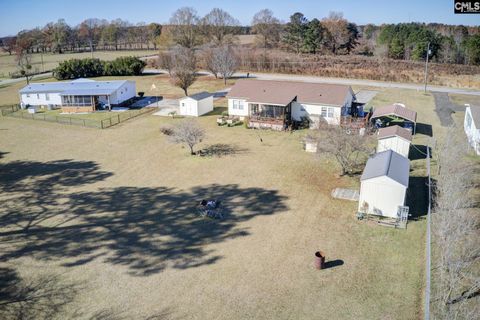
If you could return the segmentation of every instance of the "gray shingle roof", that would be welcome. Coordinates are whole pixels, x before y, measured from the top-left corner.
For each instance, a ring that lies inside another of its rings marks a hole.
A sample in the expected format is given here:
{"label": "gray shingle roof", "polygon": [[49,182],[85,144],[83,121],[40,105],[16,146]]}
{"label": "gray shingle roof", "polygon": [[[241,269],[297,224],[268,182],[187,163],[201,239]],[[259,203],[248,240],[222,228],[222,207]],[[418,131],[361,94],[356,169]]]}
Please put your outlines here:
{"label": "gray shingle roof", "polygon": [[350,86],[341,85],[317,83],[289,81],[267,80],[262,80],[242,79],[237,81],[230,91],[227,95],[228,98],[244,98],[250,102],[278,104],[279,105],[288,105],[296,96],[299,103],[339,106],[343,105],[348,94],[351,90]]}
{"label": "gray shingle roof", "polygon": [[393,115],[408,120],[412,122],[416,122],[417,117],[417,113],[415,111],[411,110],[400,104],[394,104],[390,105],[381,107],[375,109],[372,116],[372,119],[384,116]]}
{"label": "gray shingle roof", "polygon": [[386,176],[408,188],[410,164],[409,160],[401,155],[391,150],[387,150],[373,155],[368,160],[361,177],[361,181],[379,177]]}
{"label": "gray shingle roof", "polygon": [[402,138],[411,142],[412,140],[412,132],[409,130],[396,125],[388,127],[378,129],[378,135],[377,137],[379,140],[385,138],[391,137],[398,136]]}
{"label": "gray shingle roof", "polygon": [[213,96],[213,94],[205,91],[197,93],[196,94],[190,95],[188,97],[198,101],[202,100],[211,96]]}
{"label": "gray shingle roof", "polygon": [[114,92],[120,88],[127,80],[96,81],[84,81],[87,79],[77,79],[77,80],[66,82],[58,82],[36,83],[32,83],[22,88],[19,92],[22,93],[44,93],[48,92],[53,93],[78,92],[83,92],[83,94],[96,94],[101,95],[110,94]]}

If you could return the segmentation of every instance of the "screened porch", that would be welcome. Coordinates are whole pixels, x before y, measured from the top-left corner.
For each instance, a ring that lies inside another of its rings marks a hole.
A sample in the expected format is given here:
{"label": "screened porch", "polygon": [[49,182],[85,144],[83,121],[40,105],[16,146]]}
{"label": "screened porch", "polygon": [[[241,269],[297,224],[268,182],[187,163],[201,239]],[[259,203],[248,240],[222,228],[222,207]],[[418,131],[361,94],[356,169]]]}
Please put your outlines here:
{"label": "screened porch", "polygon": [[265,104],[250,104],[250,119],[252,120],[272,122],[281,122],[283,123],[286,119],[288,110],[288,106],[271,105]]}
{"label": "screened porch", "polygon": [[85,107],[90,107],[95,105],[95,100],[94,96],[88,96],[68,95],[63,95],[61,96],[62,102],[62,106],[66,106]]}

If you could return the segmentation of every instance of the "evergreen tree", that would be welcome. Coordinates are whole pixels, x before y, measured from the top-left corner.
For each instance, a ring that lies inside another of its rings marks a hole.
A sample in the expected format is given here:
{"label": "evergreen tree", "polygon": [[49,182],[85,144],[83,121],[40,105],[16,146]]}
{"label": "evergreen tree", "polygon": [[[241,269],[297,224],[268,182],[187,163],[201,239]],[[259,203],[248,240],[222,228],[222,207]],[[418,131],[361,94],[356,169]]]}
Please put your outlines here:
{"label": "evergreen tree", "polygon": [[299,53],[303,45],[306,29],[307,31],[307,25],[308,21],[304,15],[299,12],[295,12],[290,18],[290,22],[286,25],[285,29],[285,33],[283,39],[283,41],[288,47],[292,49],[297,53]]}

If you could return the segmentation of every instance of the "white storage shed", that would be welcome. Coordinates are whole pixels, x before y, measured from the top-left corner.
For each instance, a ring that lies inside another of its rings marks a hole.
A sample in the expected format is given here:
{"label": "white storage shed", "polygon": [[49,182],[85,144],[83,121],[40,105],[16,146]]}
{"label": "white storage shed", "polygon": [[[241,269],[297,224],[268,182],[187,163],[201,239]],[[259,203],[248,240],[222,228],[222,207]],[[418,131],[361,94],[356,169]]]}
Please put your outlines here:
{"label": "white storage shed", "polygon": [[185,97],[179,100],[180,109],[180,115],[189,116],[193,116],[197,117],[207,113],[213,111],[213,94],[206,92],[201,92],[196,94]]}
{"label": "white storage shed", "polygon": [[406,193],[409,182],[409,176],[410,164],[408,159],[401,155],[391,150],[387,150],[373,155],[368,160],[362,175],[358,211],[363,213],[394,218],[396,218],[399,211],[399,207],[405,205]]}
{"label": "white storage shed", "polygon": [[397,125],[393,126],[379,129],[377,139],[378,139],[377,152],[380,152],[388,150],[392,150],[398,153],[407,158],[409,153],[411,141],[412,141],[412,134],[410,130],[401,127]]}

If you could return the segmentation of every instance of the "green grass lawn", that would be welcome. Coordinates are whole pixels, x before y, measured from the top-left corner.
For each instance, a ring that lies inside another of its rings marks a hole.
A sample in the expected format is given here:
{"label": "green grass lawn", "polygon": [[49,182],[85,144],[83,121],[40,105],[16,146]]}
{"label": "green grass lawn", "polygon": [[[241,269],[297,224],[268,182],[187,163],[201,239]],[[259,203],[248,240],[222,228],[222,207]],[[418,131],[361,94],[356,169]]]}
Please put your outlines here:
{"label": "green grass lawn", "polygon": [[[92,56],[90,52],[85,52],[81,53],[75,53],[53,54],[49,53],[43,54],[32,54],[32,69],[35,73],[46,71],[50,71],[58,66],[59,62],[71,59],[89,58]],[[153,50],[137,50],[131,51],[125,50],[127,51],[97,51],[92,55],[96,58],[103,60],[112,60],[118,57],[125,56],[144,56],[158,53]],[[9,78],[9,74],[17,71],[15,55],[1,54],[0,57],[0,78]],[[43,67],[42,64],[42,55],[43,57]]]}

